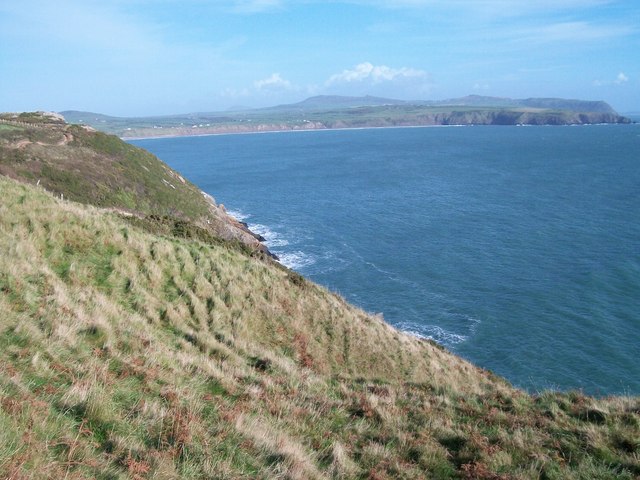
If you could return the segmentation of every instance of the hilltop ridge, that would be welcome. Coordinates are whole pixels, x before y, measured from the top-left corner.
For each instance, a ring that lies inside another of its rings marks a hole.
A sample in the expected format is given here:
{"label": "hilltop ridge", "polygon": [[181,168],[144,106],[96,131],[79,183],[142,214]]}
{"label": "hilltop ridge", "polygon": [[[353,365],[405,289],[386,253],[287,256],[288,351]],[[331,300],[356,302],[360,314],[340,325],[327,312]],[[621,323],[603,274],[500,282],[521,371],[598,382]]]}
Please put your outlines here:
{"label": "hilltop ridge", "polygon": [[631,123],[629,119],[620,115],[606,102],[544,98],[515,99],[472,95],[454,99],[427,101],[423,100],[407,101],[370,96],[354,97],[324,95],[307,98],[301,102],[257,109],[245,109],[234,111],[129,118],[109,116],[87,112],[70,111],[60,112],[71,122],[89,125],[99,130],[129,138],[277,131],[412,126],[457,125],[577,125],[607,123]]}
{"label": "hilltop ridge", "polygon": [[[618,397],[595,399],[577,392],[526,394],[497,376],[454,355],[433,342],[412,337],[387,325],[380,315],[370,315],[266,257],[206,230],[195,206],[199,193],[181,182],[167,166],[138,149],[130,150],[119,139],[48,119],[40,113],[0,122],[0,417],[0,478],[151,479],[215,478],[234,479],[532,479],[637,478],[640,474],[640,398]],[[145,166],[154,185],[133,176],[127,203],[113,208],[115,184],[106,181]],[[163,223],[155,213],[168,209],[172,223]],[[166,187],[162,179],[185,187]],[[171,209],[164,203],[163,194],[171,198]]]}
{"label": "hilltop ridge", "polygon": [[274,107],[268,107],[264,110],[274,109],[283,110],[313,110],[398,105],[440,106],[461,107],[520,108],[532,108],[546,110],[564,111],[586,113],[618,114],[610,105],[603,101],[589,101],[573,99],[551,98],[537,98],[515,99],[504,97],[473,95],[442,100],[418,100],[410,101],[370,96],[369,95],[357,97],[330,95],[320,95],[308,98],[298,103],[281,105]]}
{"label": "hilltop ridge", "polygon": [[183,229],[185,220],[193,226],[191,234],[197,229],[228,241],[238,242],[250,249],[269,254],[268,250],[247,227],[228,215],[223,206],[148,152],[126,143],[115,137],[95,130],[89,126],[69,125],[60,114],[42,113],[0,114],[0,150],[3,160],[0,164],[0,174],[41,186],[47,190],[71,200],[117,210],[147,223],[152,222],[159,228],[175,230]]}

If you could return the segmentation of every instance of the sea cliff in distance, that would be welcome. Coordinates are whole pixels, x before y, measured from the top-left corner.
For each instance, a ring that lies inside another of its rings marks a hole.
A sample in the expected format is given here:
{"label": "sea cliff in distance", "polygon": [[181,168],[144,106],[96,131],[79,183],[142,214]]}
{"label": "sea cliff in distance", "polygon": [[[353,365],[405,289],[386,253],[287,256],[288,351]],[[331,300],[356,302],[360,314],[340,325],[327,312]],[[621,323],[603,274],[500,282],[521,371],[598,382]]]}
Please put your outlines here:
{"label": "sea cliff in distance", "polygon": [[127,138],[283,131],[356,128],[397,127],[454,125],[577,125],[611,123],[631,123],[630,119],[620,115],[605,102],[548,98],[515,99],[472,95],[460,98],[437,101],[406,101],[376,97],[315,96],[297,103],[258,109],[239,109],[224,112],[198,113],[151,117],[115,117],[91,112],[67,111],[60,112],[71,123],[85,124],[102,131]]}

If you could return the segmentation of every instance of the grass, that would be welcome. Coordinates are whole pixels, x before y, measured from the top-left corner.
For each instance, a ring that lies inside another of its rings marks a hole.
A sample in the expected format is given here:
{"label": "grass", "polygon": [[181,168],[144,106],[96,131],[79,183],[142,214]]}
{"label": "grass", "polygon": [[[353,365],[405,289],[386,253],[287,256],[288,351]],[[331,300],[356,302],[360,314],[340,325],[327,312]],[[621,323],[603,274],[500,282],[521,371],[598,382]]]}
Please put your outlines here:
{"label": "grass", "polygon": [[56,195],[78,202],[121,211],[131,214],[151,228],[171,229],[175,235],[209,237],[243,244],[252,251],[263,251],[254,237],[238,226],[211,198],[205,197],[201,191],[150,153],[126,143],[114,136],[57,121],[47,123],[47,118],[34,113],[17,116],[16,120],[27,122],[14,128],[9,124],[1,124],[4,128],[0,130],[0,173],[24,182],[37,184]]}
{"label": "grass", "polygon": [[4,132],[11,131],[20,130],[20,127],[8,124],[4,124],[0,123],[0,131],[6,131]]}
{"label": "grass", "polygon": [[0,478],[22,478],[336,478],[436,478],[637,478],[640,474],[640,399],[623,397],[594,399],[575,392],[529,395],[440,348],[397,331],[313,283],[224,242],[210,242],[195,235],[167,235],[100,209],[58,199],[42,190],[0,176],[0,361]]}

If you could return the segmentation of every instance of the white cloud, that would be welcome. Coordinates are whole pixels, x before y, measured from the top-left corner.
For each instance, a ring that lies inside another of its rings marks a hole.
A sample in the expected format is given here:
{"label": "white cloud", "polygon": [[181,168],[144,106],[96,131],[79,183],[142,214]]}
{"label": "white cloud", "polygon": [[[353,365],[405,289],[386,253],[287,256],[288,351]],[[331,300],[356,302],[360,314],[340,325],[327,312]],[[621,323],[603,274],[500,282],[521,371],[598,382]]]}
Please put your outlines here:
{"label": "white cloud", "polygon": [[615,85],[621,85],[626,83],[629,81],[629,77],[624,73],[620,71],[614,80],[607,80],[597,79],[592,82],[593,86],[598,87],[610,86]]}
{"label": "white cloud", "polygon": [[283,78],[281,76],[279,73],[273,73],[272,75],[264,79],[258,80],[254,82],[254,86],[256,90],[260,91],[269,90],[271,91],[276,90],[290,90],[295,88],[290,81]]}
{"label": "white cloud", "polygon": [[220,97],[225,98],[245,99],[252,98],[270,98],[279,97],[287,93],[300,91],[300,88],[284,78],[278,73],[273,73],[268,77],[254,81],[252,87],[230,88],[225,88],[219,93]]}
{"label": "white cloud", "polygon": [[620,72],[616,78],[616,79],[614,82],[614,83],[619,85],[625,83],[629,81],[629,77],[622,72]]}
{"label": "white cloud", "polygon": [[391,68],[385,65],[375,66],[368,62],[357,64],[353,69],[344,69],[341,73],[332,75],[326,82],[327,86],[339,84],[358,82],[365,82],[373,84],[379,84],[385,82],[390,82],[409,79],[420,79],[427,80],[428,74],[424,71],[406,67],[398,68]]}

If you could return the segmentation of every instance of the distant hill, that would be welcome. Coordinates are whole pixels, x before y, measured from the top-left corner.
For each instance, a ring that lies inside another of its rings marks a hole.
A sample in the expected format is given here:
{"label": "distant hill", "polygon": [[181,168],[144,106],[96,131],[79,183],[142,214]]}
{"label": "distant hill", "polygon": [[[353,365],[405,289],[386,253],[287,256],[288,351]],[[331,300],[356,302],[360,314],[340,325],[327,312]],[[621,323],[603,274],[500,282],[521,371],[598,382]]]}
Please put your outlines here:
{"label": "distant hill", "polygon": [[463,106],[498,108],[519,108],[526,107],[549,110],[579,112],[616,113],[614,109],[605,102],[601,101],[589,101],[555,98],[539,98],[515,99],[500,97],[470,95],[465,97],[434,101],[421,100],[413,101],[407,101],[369,96],[356,97],[342,96],[315,96],[294,104],[280,105],[269,109],[288,110],[320,110],[325,109],[396,105],[448,106],[452,107]]}
{"label": "distant hill", "polygon": [[110,116],[98,113],[82,111],[68,110],[63,112],[60,112],[64,117],[67,122],[74,124],[80,124],[84,123],[87,124],[91,123],[105,121],[103,122],[113,121],[119,117]]}
{"label": "distant hill", "polygon": [[426,105],[451,106],[495,107],[506,108],[520,108],[525,107],[548,110],[590,113],[599,113],[616,114],[615,110],[604,101],[590,101],[555,98],[538,98],[518,99],[473,95],[464,97],[437,101],[432,101],[422,102]]}
{"label": "distant hill", "polygon": [[269,107],[265,110],[282,110],[286,111],[293,110],[322,110],[340,108],[348,108],[372,106],[395,105],[401,105],[409,103],[405,101],[372,96],[362,96],[358,97],[329,95],[321,95],[308,98],[298,103],[281,105],[273,107]]}
{"label": "distant hill", "polygon": [[300,102],[265,108],[234,111],[131,118],[114,117],[86,112],[69,111],[61,112],[69,121],[90,125],[96,129],[128,138],[176,135],[183,136],[192,135],[297,130],[443,125],[557,125],[613,123],[630,123],[629,119],[617,114],[606,102],[543,98],[514,99],[473,95],[452,99],[433,101],[407,101],[369,96],[355,97],[326,95],[311,97]]}

